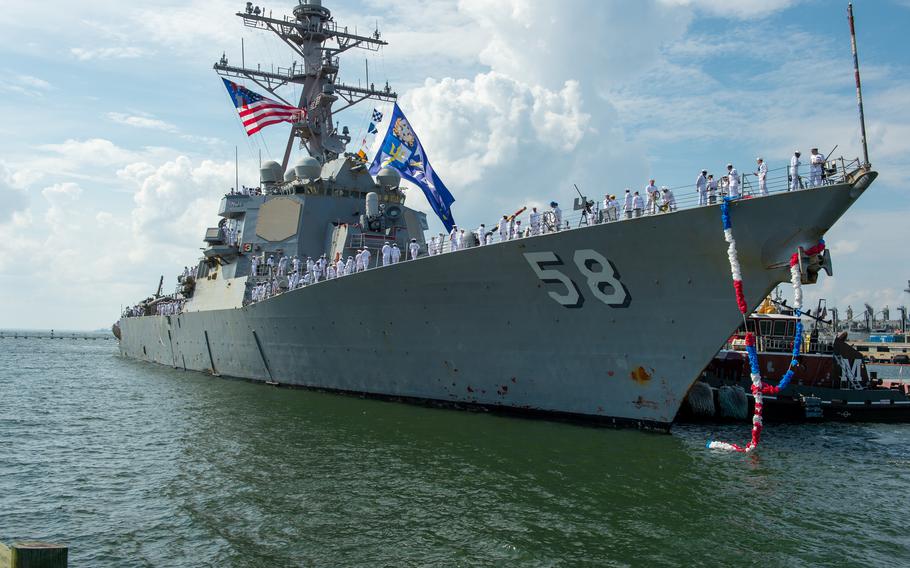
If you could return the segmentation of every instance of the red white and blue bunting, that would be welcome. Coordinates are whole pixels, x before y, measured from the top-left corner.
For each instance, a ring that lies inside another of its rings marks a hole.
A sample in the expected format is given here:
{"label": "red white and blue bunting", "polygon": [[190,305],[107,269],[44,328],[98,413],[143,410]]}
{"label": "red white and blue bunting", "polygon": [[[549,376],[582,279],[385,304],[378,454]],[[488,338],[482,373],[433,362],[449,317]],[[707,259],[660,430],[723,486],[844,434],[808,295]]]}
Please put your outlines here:
{"label": "red white and blue bunting", "polygon": [[[802,301],[801,276],[799,261],[799,252],[792,254],[790,261],[791,282],[794,292],[794,312],[797,318],[791,361],[788,370],[776,386],[762,382],[754,333],[746,329],[746,348],[750,366],[751,389],[754,399],[754,411],[752,421],[751,441],[745,446],[719,441],[708,441],[705,447],[747,453],[753,451],[759,444],[762,429],[763,395],[775,395],[788,386],[798,365],[798,357],[802,347],[803,329],[801,318]],[[735,238],[733,237],[729,206],[732,199],[725,197],[720,207],[725,239],[728,244],[728,253],[737,305],[744,318],[749,311],[744,295],[741,268],[739,264]],[[810,256],[820,254],[826,247],[822,239],[817,245],[803,252]]]}

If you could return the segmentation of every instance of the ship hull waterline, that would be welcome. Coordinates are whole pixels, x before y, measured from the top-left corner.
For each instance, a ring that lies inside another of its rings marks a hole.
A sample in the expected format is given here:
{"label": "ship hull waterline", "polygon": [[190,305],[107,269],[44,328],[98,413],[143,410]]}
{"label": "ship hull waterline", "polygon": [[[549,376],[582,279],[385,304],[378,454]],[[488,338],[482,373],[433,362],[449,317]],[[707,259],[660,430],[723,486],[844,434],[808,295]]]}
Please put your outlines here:
{"label": "ship hull waterline", "polygon": [[[688,390],[742,320],[734,298],[718,206],[706,206],[678,212],[586,227],[427,257],[308,286],[242,308],[189,312],[178,315],[121,318],[120,352],[125,357],[229,377],[398,400],[491,409],[654,429],[668,430]],[[738,201],[730,206],[748,303],[753,309],[778,284],[789,279],[786,259],[798,248],[814,245],[876,177],[871,171],[856,182]],[[604,284],[594,257],[608,259],[614,278]]]}

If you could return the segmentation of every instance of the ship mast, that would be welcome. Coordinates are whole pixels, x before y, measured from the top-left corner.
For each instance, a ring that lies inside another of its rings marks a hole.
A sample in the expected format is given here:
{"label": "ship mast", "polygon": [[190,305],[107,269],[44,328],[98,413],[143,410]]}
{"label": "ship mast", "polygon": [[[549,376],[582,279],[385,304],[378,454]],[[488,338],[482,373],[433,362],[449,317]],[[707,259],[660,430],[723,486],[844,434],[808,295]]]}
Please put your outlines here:
{"label": "ship mast", "polygon": [[[369,37],[353,34],[336,23],[329,9],[322,6],[322,0],[301,0],[291,15],[278,19],[248,1],[244,11],[235,14],[241,17],[245,26],[272,32],[298,56],[302,59],[302,64],[295,60],[290,68],[274,68],[269,71],[262,70],[261,65],[254,69],[229,65],[225,56],[213,66],[217,73],[224,77],[249,79],[286,104],[306,109],[306,117],[292,125],[282,163],[282,172],[287,169],[295,137],[299,138],[301,146],[314,158],[324,164],[343,154],[350,139],[347,126],[339,133],[333,121],[333,112],[341,111],[368,99],[391,102],[398,98],[387,83],[380,90],[370,83],[366,88],[350,86],[337,82],[339,67],[339,54],[353,48],[377,51],[388,43],[380,39],[378,27]],[[276,91],[287,84],[301,84],[301,96],[298,102],[289,102]],[[339,98],[346,104],[333,111],[332,107]]]}

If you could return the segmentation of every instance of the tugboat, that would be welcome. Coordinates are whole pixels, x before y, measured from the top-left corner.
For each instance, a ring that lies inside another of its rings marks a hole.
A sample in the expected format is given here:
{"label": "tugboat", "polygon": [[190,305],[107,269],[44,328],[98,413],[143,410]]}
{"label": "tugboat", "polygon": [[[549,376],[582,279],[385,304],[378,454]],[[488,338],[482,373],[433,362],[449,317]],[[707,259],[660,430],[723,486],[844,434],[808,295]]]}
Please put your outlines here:
{"label": "tugboat", "polygon": [[[764,420],[774,422],[831,421],[870,421],[903,422],[910,421],[910,386],[883,380],[867,370],[863,354],[847,342],[847,331],[833,336],[833,322],[824,320],[825,311],[820,300],[815,316],[809,310],[801,315],[814,321],[811,331],[806,333],[793,382],[776,396],[764,395]],[[772,384],[778,382],[791,365],[796,316],[786,303],[769,297],[736,331],[705,369],[700,380],[693,385],[677,419],[682,421],[745,420],[750,415],[754,401],[749,391],[751,382],[749,364],[745,346],[746,327],[755,334],[762,375]]]}

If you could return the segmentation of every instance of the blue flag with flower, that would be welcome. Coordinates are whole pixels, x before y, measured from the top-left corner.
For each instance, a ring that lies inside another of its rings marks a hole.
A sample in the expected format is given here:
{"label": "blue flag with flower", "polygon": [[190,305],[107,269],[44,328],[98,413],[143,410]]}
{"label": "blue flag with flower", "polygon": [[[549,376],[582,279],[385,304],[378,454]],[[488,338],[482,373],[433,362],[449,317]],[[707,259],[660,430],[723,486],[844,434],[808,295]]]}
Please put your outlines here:
{"label": "blue flag with flower", "polygon": [[455,200],[433,169],[420,142],[400,108],[395,104],[386,136],[370,167],[370,173],[376,175],[381,168],[388,167],[397,170],[405,180],[409,181],[422,189],[430,205],[448,231],[452,230],[454,223],[450,207]]}

